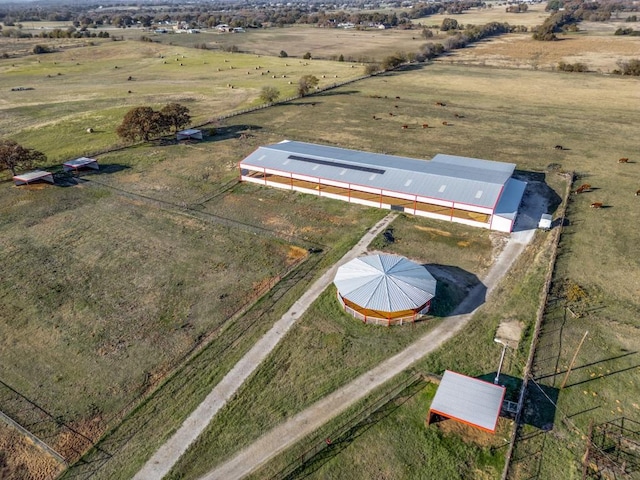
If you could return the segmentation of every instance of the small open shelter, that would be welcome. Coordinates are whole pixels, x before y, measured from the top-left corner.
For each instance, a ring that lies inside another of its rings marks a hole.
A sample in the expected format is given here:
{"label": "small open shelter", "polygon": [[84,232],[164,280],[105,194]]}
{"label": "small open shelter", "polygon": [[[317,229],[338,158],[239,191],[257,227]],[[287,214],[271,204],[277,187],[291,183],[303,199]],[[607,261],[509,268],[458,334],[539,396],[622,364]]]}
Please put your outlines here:
{"label": "small open shelter", "polygon": [[443,376],[437,391],[429,409],[427,424],[431,423],[435,416],[439,416],[455,420],[491,433],[495,433],[504,398],[506,391],[505,387],[467,376],[452,371],[446,370]]}
{"label": "small open shelter", "polygon": [[13,180],[16,185],[24,185],[40,181],[48,182],[49,183],[54,184],[54,180],[53,175],[51,172],[40,170],[35,170],[33,171],[24,173],[19,175],[13,176]]}
{"label": "small open shelter", "polygon": [[202,140],[203,136],[202,131],[198,129],[188,129],[177,132],[176,137],[178,141],[185,140]]}
{"label": "small open shelter", "polygon": [[89,158],[85,157],[81,157],[74,160],[67,161],[63,164],[63,168],[65,172],[72,171],[76,171],[76,172],[80,169],[87,169],[100,170],[96,159]]}

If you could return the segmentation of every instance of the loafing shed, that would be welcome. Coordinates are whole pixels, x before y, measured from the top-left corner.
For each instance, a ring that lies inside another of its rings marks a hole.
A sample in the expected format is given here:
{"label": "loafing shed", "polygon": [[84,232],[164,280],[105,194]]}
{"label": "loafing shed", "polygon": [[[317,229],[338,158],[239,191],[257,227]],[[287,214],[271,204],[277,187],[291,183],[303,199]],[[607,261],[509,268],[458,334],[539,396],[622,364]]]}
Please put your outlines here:
{"label": "loafing shed", "polygon": [[188,129],[177,132],[176,137],[178,141],[183,140],[202,140],[203,138],[202,131],[198,129]]}
{"label": "loafing shed", "polygon": [[72,171],[76,171],[76,172],[80,169],[88,169],[99,170],[98,161],[95,159],[84,157],[80,157],[80,158],[63,163],[63,168],[65,172]]}
{"label": "loafing shed", "polygon": [[506,390],[505,387],[447,370],[443,376],[428,413],[427,424],[431,423],[437,416],[455,420],[491,433],[495,433]]}
{"label": "loafing shed", "polygon": [[400,256],[385,254],[377,254],[354,259],[338,268],[334,281],[337,288],[338,299],[347,312],[367,323],[375,323],[387,326],[413,322],[428,312],[436,292],[436,280],[425,267]]}
{"label": "loafing shed", "polygon": [[439,154],[429,161],[339,148],[293,141],[284,141],[277,144],[260,147],[240,162],[240,176],[243,181],[279,188],[298,191],[360,204],[393,210],[505,232],[512,232],[526,183],[512,178],[515,164]]}
{"label": "loafing shed", "polygon": [[14,185],[24,185],[35,182],[42,181],[54,184],[53,174],[50,172],[39,170],[28,172],[13,177]]}

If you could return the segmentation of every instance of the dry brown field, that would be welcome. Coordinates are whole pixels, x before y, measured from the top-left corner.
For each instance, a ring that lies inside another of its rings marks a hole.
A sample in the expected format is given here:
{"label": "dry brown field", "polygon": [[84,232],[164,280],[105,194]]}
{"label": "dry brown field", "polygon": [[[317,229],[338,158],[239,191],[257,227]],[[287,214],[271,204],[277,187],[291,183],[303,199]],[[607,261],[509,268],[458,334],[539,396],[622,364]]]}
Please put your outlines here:
{"label": "dry brown field", "polygon": [[580,62],[586,64],[589,70],[604,73],[608,73],[617,68],[617,62],[640,57],[640,37],[615,36],[611,33],[605,36],[597,34],[572,34],[560,36],[560,41],[550,42],[533,41],[531,34],[510,34],[474,45],[469,48],[458,50],[448,56],[440,58],[437,62],[450,63],[458,63],[508,68],[537,69],[555,69],[559,62],[574,63]]}
{"label": "dry brown field", "polygon": [[530,5],[526,13],[506,13],[506,5],[498,5],[494,2],[491,8],[472,8],[458,15],[434,15],[413,20],[412,23],[419,23],[423,25],[440,25],[443,19],[448,17],[453,18],[464,25],[480,25],[492,22],[508,23],[511,25],[524,25],[530,27],[542,24],[549,14],[544,11],[545,4]]}

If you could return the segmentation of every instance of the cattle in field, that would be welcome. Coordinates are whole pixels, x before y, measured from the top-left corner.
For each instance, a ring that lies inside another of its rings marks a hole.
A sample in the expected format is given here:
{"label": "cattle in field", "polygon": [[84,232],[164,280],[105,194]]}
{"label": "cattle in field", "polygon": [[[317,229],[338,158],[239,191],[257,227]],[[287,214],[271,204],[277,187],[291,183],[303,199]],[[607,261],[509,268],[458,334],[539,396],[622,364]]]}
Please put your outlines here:
{"label": "cattle in field", "polygon": [[456,113],[454,113],[454,117],[457,118],[464,118],[464,116],[460,114]]}
{"label": "cattle in field", "polygon": [[564,147],[561,145],[555,145],[554,149],[555,148],[557,150],[564,150]]}
{"label": "cattle in field", "polygon": [[423,125],[422,123],[422,128],[425,129],[429,127],[428,124],[424,123]]}
{"label": "cattle in field", "polygon": [[603,203],[599,202],[595,202],[590,205],[590,208],[599,209],[603,207]]}
{"label": "cattle in field", "polygon": [[635,196],[640,196],[640,190],[638,190],[635,192]]}
{"label": "cattle in field", "polygon": [[589,184],[584,184],[577,188],[577,189],[575,193],[578,194],[586,192],[591,190],[591,185]]}
{"label": "cattle in field", "polygon": [[446,104],[442,102],[436,102],[435,105],[437,106],[446,107]]}
{"label": "cattle in field", "polygon": [[396,96],[395,99],[400,99],[400,96]]}
{"label": "cattle in field", "polygon": [[402,129],[408,129],[409,128],[408,125],[402,125]]}
{"label": "cattle in field", "polygon": [[629,159],[625,157],[618,159],[618,163],[628,163],[629,161]]}
{"label": "cattle in field", "polygon": [[443,121],[442,124],[443,126],[447,126],[449,125],[447,121]]}
{"label": "cattle in field", "polygon": [[391,112],[389,112],[390,117],[391,116],[393,116],[395,115]]}
{"label": "cattle in field", "polygon": [[375,121],[377,119],[376,115],[372,115],[372,117]]}

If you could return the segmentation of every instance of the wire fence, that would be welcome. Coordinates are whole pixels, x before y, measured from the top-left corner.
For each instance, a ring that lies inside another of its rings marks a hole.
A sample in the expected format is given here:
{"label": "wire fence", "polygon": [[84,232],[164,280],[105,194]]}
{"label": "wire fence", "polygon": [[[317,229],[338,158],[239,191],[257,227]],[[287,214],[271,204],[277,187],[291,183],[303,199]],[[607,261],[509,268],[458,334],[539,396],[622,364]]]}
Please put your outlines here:
{"label": "wire fence", "polygon": [[[515,466],[516,461],[512,461],[515,446],[517,442],[527,440],[522,436],[522,431],[523,413],[529,379],[534,365],[534,360],[540,336],[541,328],[555,269],[555,264],[558,252],[558,248],[563,230],[569,197],[574,179],[574,173],[570,171],[567,175],[567,184],[557,221],[557,227],[551,232],[554,237],[552,240],[552,250],[549,262],[549,266],[546,276],[537,313],[529,354],[523,374],[523,379],[517,404],[517,409],[509,446],[506,456],[505,465],[501,478],[503,480],[514,478]],[[519,457],[522,459],[528,457]]]}
{"label": "wire fence", "polygon": [[409,377],[389,387],[389,389],[378,397],[367,403],[328,433],[321,430],[314,435],[301,443],[298,448],[299,454],[281,470],[270,478],[270,480],[287,480],[292,479],[303,472],[309,465],[316,461],[320,461],[323,454],[331,454],[332,450],[342,448],[353,440],[358,432],[363,428],[376,422],[388,412],[383,412],[388,405],[410,398],[421,390],[435,375],[427,375],[420,372],[415,372]]}

